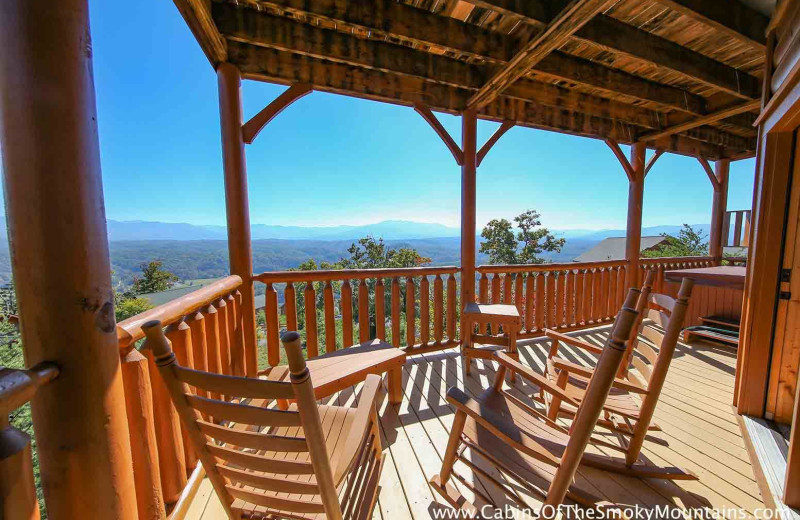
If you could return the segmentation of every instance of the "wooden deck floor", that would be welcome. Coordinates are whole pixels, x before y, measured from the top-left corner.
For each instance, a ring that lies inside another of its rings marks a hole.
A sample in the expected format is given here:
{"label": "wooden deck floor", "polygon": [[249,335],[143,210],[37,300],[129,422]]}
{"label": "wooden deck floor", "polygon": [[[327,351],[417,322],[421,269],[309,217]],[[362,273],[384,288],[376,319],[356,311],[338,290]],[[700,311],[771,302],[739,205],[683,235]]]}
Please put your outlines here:
{"label": "wooden deck floor", "polygon": [[[653,507],[690,508],[710,507],[742,510],[749,514],[763,505],[731,402],[734,378],[735,354],[733,350],[704,342],[679,345],[656,414],[656,421],[664,430],[653,434],[657,441],[647,441],[642,455],[658,463],[689,468],[699,475],[700,481],[671,482],[653,479],[636,479],[590,469],[581,469],[580,473],[595,494],[615,503]],[[454,413],[444,399],[448,387],[457,385],[473,395],[490,385],[494,375],[494,365],[479,361],[466,381],[457,349],[409,358],[404,371],[404,402],[398,406],[389,406],[384,394],[380,411],[385,457],[379,499],[373,517],[386,519],[431,519],[434,509],[450,507],[428,486],[428,479],[439,471]],[[206,478],[186,517],[192,520],[222,520],[226,515]],[[519,342],[521,357],[527,364],[541,369],[547,351],[540,339]],[[471,479],[478,490],[494,498],[500,494],[493,485],[465,467],[457,465],[459,472]],[[349,406],[354,404],[357,390],[351,389],[331,398],[331,402]],[[606,328],[583,332],[580,336],[602,345]],[[532,396],[537,389],[517,379],[515,392]],[[522,492],[522,498],[538,511],[539,497]],[[572,359],[586,364],[585,354],[572,352]],[[468,497],[472,496],[468,488],[459,482],[459,489]]]}

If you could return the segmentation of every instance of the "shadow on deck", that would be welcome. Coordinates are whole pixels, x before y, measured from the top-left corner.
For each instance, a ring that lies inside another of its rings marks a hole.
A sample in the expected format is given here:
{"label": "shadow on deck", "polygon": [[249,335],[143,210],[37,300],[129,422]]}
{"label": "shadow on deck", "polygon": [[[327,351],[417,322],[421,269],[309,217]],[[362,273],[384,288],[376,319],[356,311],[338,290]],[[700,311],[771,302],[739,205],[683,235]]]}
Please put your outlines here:
{"label": "shadow on deck", "polygon": [[[700,341],[690,344],[679,344],[654,419],[663,428],[646,441],[643,456],[659,464],[684,467],[698,473],[700,481],[676,481],[634,478],[581,467],[578,477],[586,490],[617,504],[638,505],[647,509],[677,508],[681,509],[710,508],[727,510],[727,516],[752,515],[754,510],[763,506],[734,410],[731,406],[736,356],[734,349]],[[389,406],[384,394],[380,410],[385,459],[379,498],[373,517],[387,520],[432,518],[434,509],[450,507],[428,486],[428,479],[439,471],[454,413],[444,398],[449,387],[458,385],[469,394],[478,394],[493,382],[495,370],[493,363],[475,362],[471,375],[465,380],[462,363],[457,348],[444,351],[410,357],[404,369],[404,402],[398,406]],[[202,484],[186,519],[221,520],[226,516],[207,479]],[[468,499],[474,496],[470,487],[493,498],[496,502],[518,507],[501,495],[493,483],[459,463],[455,467],[466,478],[469,485],[453,480]],[[520,359],[541,372],[548,348],[542,339],[519,341]],[[331,404],[353,406],[358,393],[356,388],[346,390],[328,399]],[[536,512],[541,504],[540,499],[512,481],[505,480]],[[582,338],[600,345],[604,343],[607,327],[580,332]],[[514,390],[520,397],[537,395],[538,389],[518,377]],[[569,350],[562,344],[560,353],[575,362],[588,363],[591,359],[582,351]]]}

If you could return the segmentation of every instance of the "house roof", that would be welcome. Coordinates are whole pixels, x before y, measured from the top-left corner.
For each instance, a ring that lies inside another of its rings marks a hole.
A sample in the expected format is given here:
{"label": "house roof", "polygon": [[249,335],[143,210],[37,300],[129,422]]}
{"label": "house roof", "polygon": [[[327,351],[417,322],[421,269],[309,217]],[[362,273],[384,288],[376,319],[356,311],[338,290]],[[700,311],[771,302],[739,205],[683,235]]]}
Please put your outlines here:
{"label": "house roof", "polygon": [[[611,260],[621,260],[625,258],[626,237],[611,237],[605,239],[589,250],[583,253],[574,259],[575,262],[593,262]],[[641,239],[641,251],[650,249],[660,244],[666,240],[664,236],[643,236]]]}
{"label": "house roof", "polygon": [[527,0],[523,2],[512,0],[174,0],[213,66],[226,61],[238,66],[244,78],[288,85],[298,84],[318,90],[453,113],[475,108],[479,118],[628,143],[643,140],[648,147],[712,159],[754,156],[756,135],[752,124],[758,112],[768,17],[741,1],[695,0]]}

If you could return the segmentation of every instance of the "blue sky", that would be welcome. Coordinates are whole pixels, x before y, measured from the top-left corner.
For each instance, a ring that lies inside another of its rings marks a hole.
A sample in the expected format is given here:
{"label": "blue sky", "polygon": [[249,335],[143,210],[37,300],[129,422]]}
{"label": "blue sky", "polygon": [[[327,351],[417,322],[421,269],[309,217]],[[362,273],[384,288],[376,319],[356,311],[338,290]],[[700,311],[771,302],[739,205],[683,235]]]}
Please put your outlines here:
{"label": "blue sky", "polygon": [[[101,153],[107,215],[109,219],[225,224],[216,76],[171,1],[146,0],[135,5],[110,1],[90,2]],[[460,170],[441,141],[413,109],[314,92],[287,109],[247,149],[252,223],[295,225],[363,224],[390,218],[459,225]],[[626,213],[627,181],[620,166],[604,142],[523,128],[514,128],[499,141],[478,171],[478,226],[496,217],[510,218],[531,207],[541,212],[546,225],[555,228],[624,228]],[[664,155],[646,178],[643,225],[709,222],[712,188],[696,159]],[[754,160],[733,163],[728,209],[750,208]],[[254,114],[286,87],[245,81],[243,92],[245,118]],[[460,124],[458,117],[440,115],[443,125],[458,139]],[[479,123],[479,144],[491,135],[498,124]]]}

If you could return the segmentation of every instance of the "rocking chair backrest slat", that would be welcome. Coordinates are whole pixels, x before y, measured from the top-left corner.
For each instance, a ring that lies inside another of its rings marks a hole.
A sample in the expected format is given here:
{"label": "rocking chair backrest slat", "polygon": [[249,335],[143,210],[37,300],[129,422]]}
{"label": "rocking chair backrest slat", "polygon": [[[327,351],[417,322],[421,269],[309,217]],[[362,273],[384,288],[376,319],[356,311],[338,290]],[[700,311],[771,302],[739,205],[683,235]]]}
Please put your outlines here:
{"label": "rocking chair backrest slat", "polygon": [[[328,518],[342,519],[342,515],[313,388],[296,333],[289,333],[283,338],[290,366],[291,382],[278,382],[202,372],[181,367],[177,362],[159,321],[152,321],[143,326],[147,339],[146,348],[150,348],[188,435],[222,504],[230,518],[239,518],[231,506],[235,499],[293,516],[311,513],[325,513]],[[296,410],[284,411],[265,407],[269,402],[280,399],[294,399],[297,404]],[[302,436],[289,433],[276,434],[275,429],[298,432],[302,428]],[[205,396],[225,396],[226,401]],[[304,457],[297,458],[297,453],[309,453]]]}
{"label": "rocking chair backrest slat", "polygon": [[560,461],[558,469],[548,490],[545,505],[554,505],[562,504],[602,410],[611,388],[619,367],[626,355],[626,342],[630,337],[630,333],[636,322],[638,314],[633,306],[639,294],[638,289],[630,289],[624,306],[617,315],[615,321],[588,385],[584,398],[579,406],[569,432],[569,440]]}
{"label": "rocking chair backrest slat", "polygon": [[[676,299],[662,294],[650,294],[650,302],[666,310],[666,303],[671,305],[672,311],[669,316],[664,312],[650,309],[647,316],[657,318],[657,324],[663,328],[663,333],[654,328],[653,324],[645,324],[642,335],[655,344],[658,349],[657,355],[652,365],[645,365],[642,357],[638,358],[642,366],[637,368],[647,380],[647,392],[643,397],[633,435],[629,443],[626,458],[627,464],[632,464],[637,460],[662,390],[674,353],[681,332],[693,285],[693,281],[684,277]],[[644,358],[651,357],[644,353]],[[640,343],[643,349],[645,343]],[[649,352],[655,350],[649,347]]]}
{"label": "rocking chair backrest slat", "polygon": [[626,350],[625,357],[618,371],[618,377],[624,378],[627,375],[630,363],[633,357],[633,352],[637,347],[639,339],[637,334],[641,329],[644,318],[644,312],[647,307],[654,279],[655,271],[649,270],[646,275],[644,283],[638,295],[635,308],[637,314],[637,318],[626,343]]}

